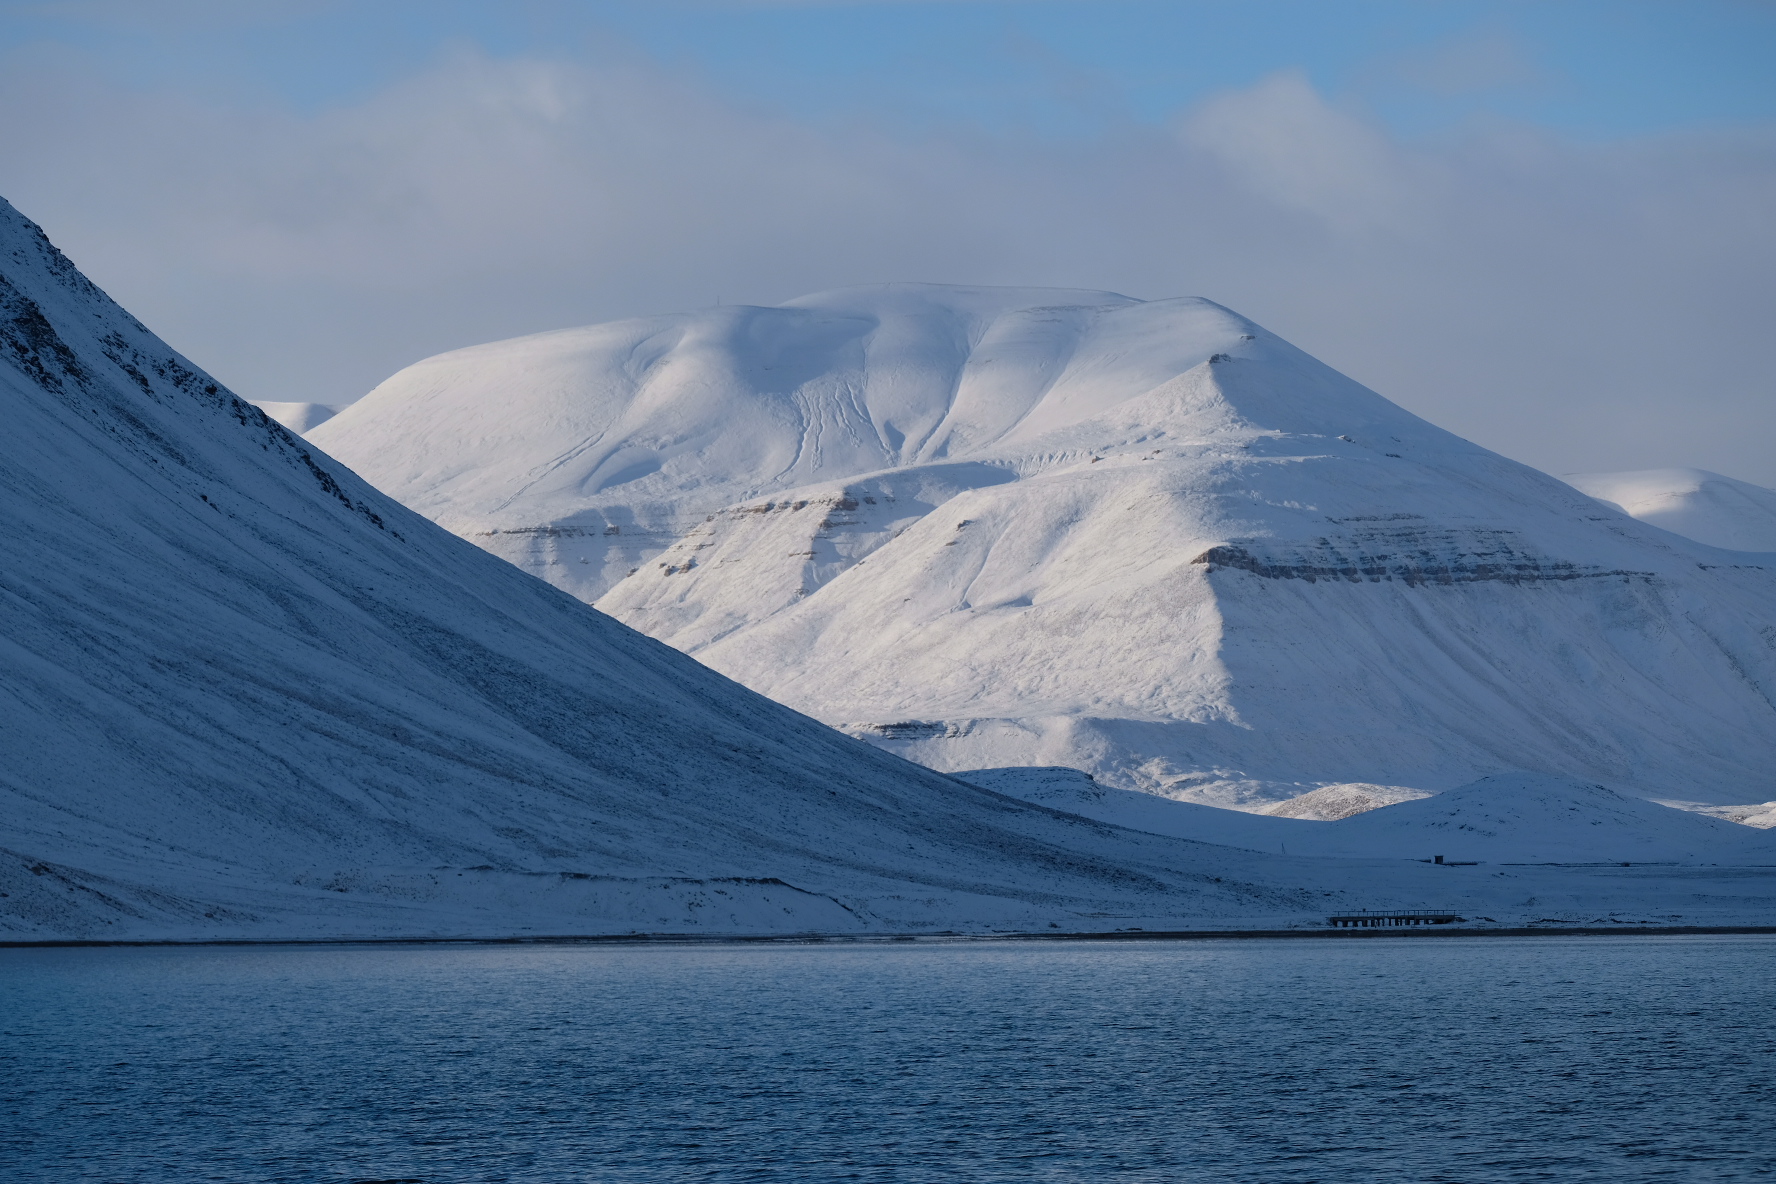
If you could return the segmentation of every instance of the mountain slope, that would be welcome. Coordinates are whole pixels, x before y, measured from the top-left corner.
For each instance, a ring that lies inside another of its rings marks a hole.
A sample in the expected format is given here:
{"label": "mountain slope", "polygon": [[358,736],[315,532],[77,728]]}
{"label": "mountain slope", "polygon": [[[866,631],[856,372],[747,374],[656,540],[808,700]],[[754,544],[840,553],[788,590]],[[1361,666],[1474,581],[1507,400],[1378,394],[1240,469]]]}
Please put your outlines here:
{"label": "mountain slope", "polygon": [[1348,782],[1438,791],[1509,769],[1556,773],[1662,797],[1733,803],[1769,800],[1776,786],[1776,570],[1761,559],[1689,544],[1422,421],[1228,310],[1203,300],[1134,301],[1116,294],[899,285],[813,295],[780,308],[726,308],[541,335],[438,356],[400,373],[311,435],[389,493],[493,551],[768,695],[938,769],[1053,764],[1089,770],[1105,783],[1191,800],[1253,806]]}
{"label": "mountain slope", "polygon": [[1617,507],[1637,519],[1711,546],[1750,552],[1776,553],[1776,491],[1700,469],[1679,468],[1605,473],[1572,474],[1564,480],[1593,497]]}
{"label": "mountain slope", "polygon": [[1329,822],[1237,812],[1101,786],[1075,770],[1009,768],[970,771],[961,776],[986,788],[1125,827],[1240,848],[1322,858],[1478,861],[1487,864],[1623,864],[1716,865],[1776,868],[1776,834],[1623,795],[1604,787],[1568,778],[1529,774],[1496,775],[1426,798],[1381,805]]}
{"label": "mountain slope", "polygon": [[45,935],[625,932],[634,929],[758,931],[1105,924],[1088,916],[1230,917],[1299,913],[1304,892],[1250,881],[1261,865],[1237,853],[1140,835],[1019,803],[908,764],[776,705],[455,538],[385,497],[193,367],[97,290],[22,215],[0,202],[0,484],[7,506],[0,541],[0,930]]}

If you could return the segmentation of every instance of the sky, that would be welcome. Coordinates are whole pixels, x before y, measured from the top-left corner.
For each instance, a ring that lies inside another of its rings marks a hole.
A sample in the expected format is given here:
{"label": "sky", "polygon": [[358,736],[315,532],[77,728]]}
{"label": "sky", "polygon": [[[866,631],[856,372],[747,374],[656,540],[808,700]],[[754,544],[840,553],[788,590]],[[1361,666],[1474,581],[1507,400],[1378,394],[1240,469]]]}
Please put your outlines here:
{"label": "sky", "polygon": [[1071,286],[1145,297],[1204,296],[1234,308],[1417,413],[1486,446],[1554,473],[1693,465],[1776,487],[1776,0],[959,0],[547,2],[543,0],[0,0],[0,191],[149,327],[249,399],[346,403],[409,362],[451,348],[577,324],[733,302],[771,304],[832,287],[897,280]]}

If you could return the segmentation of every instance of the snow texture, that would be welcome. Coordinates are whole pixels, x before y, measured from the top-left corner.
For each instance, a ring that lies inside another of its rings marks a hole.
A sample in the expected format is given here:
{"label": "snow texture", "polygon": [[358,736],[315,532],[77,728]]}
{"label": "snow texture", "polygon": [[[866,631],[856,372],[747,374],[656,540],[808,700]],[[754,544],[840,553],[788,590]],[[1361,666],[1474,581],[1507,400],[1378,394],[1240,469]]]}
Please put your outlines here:
{"label": "snow texture", "polygon": [[1676,802],[1664,803],[1687,809],[1731,822],[1762,829],[1776,828],[1776,801],[1729,806],[1710,806],[1698,803]]}
{"label": "snow texture", "polygon": [[1323,787],[1284,801],[1263,807],[1255,812],[1271,816],[1322,821],[1334,821],[1383,806],[1430,796],[1423,791],[1397,786],[1382,786],[1360,783],[1350,783]]}
{"label": "snow texture", "polygon": [[1677,468],[1622,472],[1566,475],[1565,480],[1580,490],[1644,522],[1717,548],[1776,554],[1776,491],[1700,469]]}
{"label": "snow texture", "polygon": [[550,333],[443,354],[401,372],[311,434],[384,491],[493,552],[771,697],[936,769],[1060,765],[1090,772],[1104,785],[1251,810],[1352,783],[1437,792],[1510,770],[1564,775],[1650,797],[1729,805],[1776,797],[1776,557],[1724,551],[1674,536],[1424,422],[1221,306],[1197,298],[1142,302],[1112,293],[897,285],[826,292],[774,308],[727,307]]}

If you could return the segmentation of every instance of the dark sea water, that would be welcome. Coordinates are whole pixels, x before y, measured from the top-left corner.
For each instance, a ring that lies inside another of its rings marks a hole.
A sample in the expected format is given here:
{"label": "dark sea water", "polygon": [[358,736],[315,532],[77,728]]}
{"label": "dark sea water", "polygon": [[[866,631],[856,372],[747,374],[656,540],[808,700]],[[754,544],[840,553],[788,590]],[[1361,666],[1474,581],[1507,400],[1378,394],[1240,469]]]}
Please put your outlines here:
{"label": "dark sea water", "polygon": [[1726,1181],[1776,1178],[1776,941],[1764,937],[1570,938],[666,947],[311,947],[0,950],[0,1176],[10,1184],[43,1181],[599,1181]]}

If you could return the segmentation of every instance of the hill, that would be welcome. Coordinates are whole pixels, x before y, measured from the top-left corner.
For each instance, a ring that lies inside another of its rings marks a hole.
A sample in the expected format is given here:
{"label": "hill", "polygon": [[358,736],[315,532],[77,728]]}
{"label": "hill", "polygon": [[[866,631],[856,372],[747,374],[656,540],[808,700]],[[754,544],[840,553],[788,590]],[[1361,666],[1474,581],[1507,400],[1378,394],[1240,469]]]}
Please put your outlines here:
{"label": "hill", "polygon": [[1678,539],[1421,420],[1231,311],[1200,298],[1141,302],[1114,293],[896,285],[821,293],[774,308],[728,307],[539,335],[440,355],[399,373],[310,435],[391,495],[492,551],[765,694],[938,770],[1064,764],[1104,783],[1194,801],[1256,808],[1331,786],[1364,784],[1431,793],[1511,770],[1559,774],[1647,795],[1726,805],[1776,797],[1776,562]]}
{"label": "hill", "polygon": [[1751,552],[1776,553],[1776,491],[1700,469],[1680,468],[1568,475],[1565,480],[1586,493],[1640,520],[1714,547]]}
{"label": "hill", "polygon": [[1776,867],[1776,833],[1623,795],[1606,787],[1561,777],[1529,774],[1494,775],[1431,797],[1369,807],[1332,821],[1225,810],[1101,786],[1074,769],[1006,768],[964,772],[962,778],[1002,793],[1134,829],[1251,850],[1320,858],[1473,861],[1489,865],[1635,865]]}

